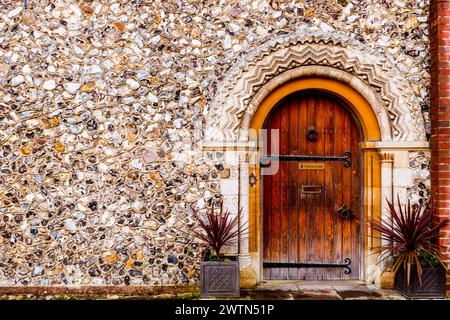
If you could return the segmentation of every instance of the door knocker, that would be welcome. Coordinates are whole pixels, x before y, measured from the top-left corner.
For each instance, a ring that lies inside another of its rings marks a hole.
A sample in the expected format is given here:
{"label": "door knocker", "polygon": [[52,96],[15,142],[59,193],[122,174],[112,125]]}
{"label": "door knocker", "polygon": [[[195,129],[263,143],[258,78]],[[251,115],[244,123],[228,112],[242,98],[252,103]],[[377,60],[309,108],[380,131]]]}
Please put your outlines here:
{"label": "door knocker", "polygon": [[350,208],[345,204],[343,204],[337,211],[338,215],[343,219],[353,219],[354,216]]}
{"label": "door knocker", "polygon": [[308,141],[312,142],[316,141],[318,137],[318,133],[315,127],[311,127],[307,129],[307,133],[306,136],[308,140]]}

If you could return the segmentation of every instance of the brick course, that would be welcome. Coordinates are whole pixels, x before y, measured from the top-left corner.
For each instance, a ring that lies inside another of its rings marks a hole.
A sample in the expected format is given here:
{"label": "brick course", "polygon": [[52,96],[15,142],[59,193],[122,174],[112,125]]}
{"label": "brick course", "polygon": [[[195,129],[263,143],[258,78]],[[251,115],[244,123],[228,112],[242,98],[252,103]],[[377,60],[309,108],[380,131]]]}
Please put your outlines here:
{"label": "brick course", "polygon": [[[450,31],[450,0],[432,0],[430,10],[430,35],[431,65],[430,69],[431,75],[431,107],[430,111],[431,127],[431,183],[434,215],[439,219],[450,218],[450,120]],[[447,291],[450,291],[450,226],[446,226],[441,232],[439,241],[442,248],[442,253],[449,269],[447,280]]]}

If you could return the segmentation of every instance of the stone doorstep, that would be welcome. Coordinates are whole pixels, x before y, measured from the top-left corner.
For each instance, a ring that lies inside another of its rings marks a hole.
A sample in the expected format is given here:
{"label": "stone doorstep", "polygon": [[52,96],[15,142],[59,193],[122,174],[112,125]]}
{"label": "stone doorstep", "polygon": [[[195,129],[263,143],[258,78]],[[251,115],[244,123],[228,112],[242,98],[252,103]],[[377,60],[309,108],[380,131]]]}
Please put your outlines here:
{"label": "stone doorstep", "polygon": [[256,291],[250,290],[252,291],[248,291],[243,294],[241,294],[241,298],[252,300],[294,300],[292,292],[282,291],[265,291],[259,290],[261,291],[255,290]]}
{"label": "stone doorstep", "polygon": [[311,291],[315,292],[319,291],[325,293],[335,291],[336,288],[350,289],[361,288],[367,288],[367,286],[364,282],[360,281],[340,281],[322,280],[318,281],[300,280],[288,280],[286,281],[267,281],[258,286],[255,290],[276,291],[276,290],[283,291]]}
{"label": "stone doorstep", "polygon": [[298,286],[294,284],[287,284],[285,285],[282,284],[278,285],[261,285],[254,289],[256,291],[280,291],[284,292],[293,291],[298,291]]}
{"label": "stone doorstep", "polygon": [[294,299],[316,299],[359,300],[364,300],[373,299],[380,300],[384,299],[389,300],[404,300],[405,298],[395,291],[391,290],[380,289],[373,285],[364,283],[363,281],[268,281],[254,289],[255,292],[260,291],[262,296],[263,292],[273,295],[277,291],[284,294],[291,293]]}
{"label": "stone doorstep", "polygon": [[329,294],[320,293],[304,292],[299,292],[297,293],[292,293],[294,300],[343,300],[342,297],[335,293]]}
{"label": "stone doorstep", "polygon": [[349,285],[340,284],[336,285],[332,285],[332,286],[335,290],[339,292],[352,291],[356,291],[364,293],[369,293],[380,292],[383,290],[378,288],[377,288],[369,286],[370,285]]}

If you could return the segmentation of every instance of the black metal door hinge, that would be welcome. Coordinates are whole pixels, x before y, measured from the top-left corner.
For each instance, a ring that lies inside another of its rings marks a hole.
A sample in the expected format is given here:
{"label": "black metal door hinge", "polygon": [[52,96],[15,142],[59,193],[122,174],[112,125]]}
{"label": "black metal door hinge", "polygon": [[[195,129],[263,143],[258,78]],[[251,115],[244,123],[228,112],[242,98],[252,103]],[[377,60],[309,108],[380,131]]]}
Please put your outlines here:
{"label": "black metal door hinge", "polygon": [[282,155],[260,156],[260,163],[263,167],[269,165],[271,161],[343,161],[345,167],[351,167],[351,158],[352,154],[350,151],[346,151],[342,157],[336,156],[318,156],[296,155]]}
{"label": "black metal door hinge", "polygon": [[350,274],[351,272],[350,263],[351,265],[351,259],[349,258],[345,258],[343,263],[339,264],[323,263],[289,263],[281,262],[283,263],[277,262],[264,262],[263,264],[263,268],[345,268],[344,273],[346,274]]}

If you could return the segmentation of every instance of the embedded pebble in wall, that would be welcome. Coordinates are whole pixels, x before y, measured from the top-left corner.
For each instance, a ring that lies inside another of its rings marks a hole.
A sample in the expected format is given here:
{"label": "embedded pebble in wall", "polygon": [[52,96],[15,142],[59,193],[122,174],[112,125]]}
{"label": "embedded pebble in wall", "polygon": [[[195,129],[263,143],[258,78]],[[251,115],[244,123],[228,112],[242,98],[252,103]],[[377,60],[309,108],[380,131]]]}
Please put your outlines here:
{"label": "embedded pebble in wall", "polygon": [[72,219],[67,219],[63,222],[65,222],[65,226],[70,230],[75,231],[76,229],[76,224],[74,220]]}
{"label": "embedded pebble in wall", "polygon": [[230,36],[229,35],[225,35],[224,42],[224,46],[223,44],[224,49],[230,49],[232,45],[232,40]]}
{"label": "embedded pebble in wall", "polygon": [[24,8],[20,6],[8,12],[7,16],[9,19],[13,18],[21,13],[23,9]]}
{"label": "embedded pebble in wall", "polygon": [[40,265],[36,265],[31,274],[32,277],[36,277],[37,276],[42,275],[43,271],[44,273],[44,268]]}
{"label": "embedded pebble in wall", "polygon": [[82,86],[81,85],[80,92],[92,92],[95,88],[95,82],[90,82],[86,84]]}
{"label": "embedded pebble in wall", "polygon": [[24,76],[20,75],[18,75],[11,79],[11,85],[13,86],[17,86],[23,83],[24,83],[25,79]]}
{"label": "embedded pebble in wall", "polygon": [[149,163],[153,162],[157,160],[157,155],[155,153],[150,150],[147,150],[143,152],[143,157],[144,163]]}
{"label": "embedded pebble in wall", "polygon": [[42,83],[42,88],[46,90],[54,90],[56,87],[56,81],[52,79],[44,81],[43,85]]}
{"label": "embedded pebble in wall", "polygon": [[[292,34],[339,33],[382,53],[396,65],[398,72],[411,82],[424,112],[428,129],[429,82],[428,37],[428,0],[363,1],[331,0],[303,1],[131,1],[125,0],[53,1],[28,1],[28,9],[24,8],[23,1],[4,1],[0,11],[0,44],[0,64],[0,190],[14,190],[10,197],[0,194],[0,212],[9,218],[0,221],[0,279],[1,285],[16,285],[23,280],[27,285],[67,285],[126,284],[141,285],[197,283],[202,246],[187,240],[180,229],[195,225],[188,207],[206,208],[215,199],[220,199],[220,180],[234,178],[234,170],[225,160],[224,153],[193,153],[190,146],[203,140],[206,116],[211,112],[211,104],[228,72],[266,43]],[[418,201],[429,199],[429,155],[425,152],[410,155],[410,166],[414,173],[414,184],[409,191]],[[23,256],[18,258],[18,247]]]}
{"label": "embedded pebble in wall", "polygon": [[135,80],[131,79],[127,79],[126,83],[131,89],[135,90],[139,88],[140,86],[139,82]]}
{"label": "embedded pebble in wall", "polygon": [[81,86],[81,84],[80,83],[72,82],[68,82],[63,84],[64,89],[71,94],[73,94],[77,93]]}

